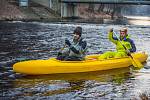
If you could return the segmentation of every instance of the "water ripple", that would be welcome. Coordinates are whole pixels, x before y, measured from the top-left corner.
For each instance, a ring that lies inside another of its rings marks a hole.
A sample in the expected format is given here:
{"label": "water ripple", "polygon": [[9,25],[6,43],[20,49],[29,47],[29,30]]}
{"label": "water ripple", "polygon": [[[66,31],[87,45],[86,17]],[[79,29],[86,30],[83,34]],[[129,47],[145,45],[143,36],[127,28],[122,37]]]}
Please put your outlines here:
{"label": "water ripple", "polygon": [[0,98],[11,99],[69,99],[67,100],[76,99],[87,99],[91,100],[96,99],[132,99],[138,97],[140,93],[147,92],[149,93],[150,89],[149,86],[150,82],[149,73],[150,75],[150,70],[149,58],[143,69],[138,72],[131,71],[130,69],[117,69],[109,71],[94,72],[74,74],[66,74],[42,76],[28,76],[12,72],[12,67],[14,63],[21,61],[35,59],[47,59],[51,57],[55,57],[59,49],[63,47],[63,43],[66,38],[72,39],[72,32],[76,26],[83,26],[83,36],[87,40],[88,44],[88,48],[89,54],[108,51],[109,50],[115,50],[114,44],[110,43],[107,37],[107,30],[112,27],[118,34],[118,29],[125,26],[129,28],[129,33],[134,40],[138,51],[144,51],[148,53],[150,52],[149,48],[150,40],[149,42],[150,34],[150,26],[125,25],[115,25],[99,24],[77,23],[52,23],[30,22],[5,22],[0,24],[0,59],[1,59],[0,64]]}

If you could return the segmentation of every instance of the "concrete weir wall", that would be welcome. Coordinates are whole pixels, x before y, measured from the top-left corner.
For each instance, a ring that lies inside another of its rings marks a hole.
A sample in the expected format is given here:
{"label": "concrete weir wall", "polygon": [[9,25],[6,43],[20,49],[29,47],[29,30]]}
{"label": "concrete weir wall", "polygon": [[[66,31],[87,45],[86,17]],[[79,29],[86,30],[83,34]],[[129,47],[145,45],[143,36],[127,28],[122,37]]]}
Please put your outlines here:
{"label": "concrete weir wall", "polygon": [[[42,5],[49,8],[55,13],[59,15],[63,18],[82,18],[83,16],[86,17],[98,18],[102,16],[98,16],[101,15],[105,14],[112,17],[113,18],[116,13],[120,13],[121,10],[119,5],[113,4],[100,4],[84,3],[83,4],[77,3],[70,3],[60,2],[60,0],[31,0],[31,1]],[[95,13],[98,15],[93,14]],[[80,6],[81,4],[82,6],[82,7]],[[94,9],[99,9],[97,10]],[[84,8],[84,12],[83,10]]]}
{"label": "concrete weir wall", "polygon": [[59,0],[31,0],[31,1],[42,5],[51,9],[61,15],[61,17],[71,17],[78,16],[78,13],[77,4],[68,4],[59,2]]}
{"label": "concrete weir wall", "polygon": [[53,1],[51,0],[30,0],[32,1],[42,5],[48,7],[50,7],[51,3],[50,5],[50,1]]}
{"label": "concrete weir wall", "polygon": [[59,0],[30,0],[36,3],[40,4],[53,10],[60,14],[61,12],[61,2],[60,4]]}

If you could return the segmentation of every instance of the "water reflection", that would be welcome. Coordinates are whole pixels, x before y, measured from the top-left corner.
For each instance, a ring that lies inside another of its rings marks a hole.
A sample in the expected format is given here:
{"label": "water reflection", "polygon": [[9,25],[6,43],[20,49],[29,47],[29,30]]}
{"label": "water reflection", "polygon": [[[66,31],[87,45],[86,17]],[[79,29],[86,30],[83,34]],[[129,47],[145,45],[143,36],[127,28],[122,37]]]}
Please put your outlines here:
{"label": "water reflection", "polygon": [[[91,83],[92,82],[100,83],[102,85],[110,83],[108,82],[113,82],[116,84],[120,84],[124,83],[125,79],[129,79],[128,78],[130,74],[130,69],[128,68],[122,68],[120,69],[104,71],[93,72],[85,73],[67,74],[55,74],[51,75],[33,76],[25,76],[20,79],[17,79],[13,82],[15,91],[17,91],[21,89],[22,93],[20,93],[15,96],[23,96],[28,95],[32,96],[36,94],[36,95],[47,96],[62,94],[62,93],[64,94],[70,92],[78,91],[82,91],[86,88],[91,88],[93,87]],[[24,92],[28,90],[27,94]],[[98,85],[94,86],[95,87]],[[35,93],[32,92],[34,91]],[[39,93],[41,94],[38,94]]]}

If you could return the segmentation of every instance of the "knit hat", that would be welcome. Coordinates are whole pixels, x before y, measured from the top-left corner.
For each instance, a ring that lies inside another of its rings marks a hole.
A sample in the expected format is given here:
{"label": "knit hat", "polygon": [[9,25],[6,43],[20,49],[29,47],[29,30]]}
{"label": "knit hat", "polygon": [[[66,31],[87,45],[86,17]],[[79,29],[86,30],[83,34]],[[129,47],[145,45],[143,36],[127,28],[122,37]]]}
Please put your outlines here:
{"label": "knit hat", "polygon": [[76,28],[73,33],[74,34],[78,34],[80,37],[82,34],[82,28],[80,27],[76,27]]}

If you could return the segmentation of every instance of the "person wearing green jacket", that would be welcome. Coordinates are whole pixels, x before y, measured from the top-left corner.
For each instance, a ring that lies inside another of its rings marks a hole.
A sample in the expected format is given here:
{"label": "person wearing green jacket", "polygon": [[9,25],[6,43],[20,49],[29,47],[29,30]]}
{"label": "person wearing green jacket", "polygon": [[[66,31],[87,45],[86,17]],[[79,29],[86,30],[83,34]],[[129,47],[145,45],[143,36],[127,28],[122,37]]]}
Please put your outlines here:
{"label": "person wearing green jacket", "polygon": [[[111,58],[120,58],[124,57],[128,55],[128,52],[129,52],[131,53],[136,52],[136,47],[132,39],[130,39],[128,34],[127,33],[127,28],[122,28],[120,31],[120,35],[119,39],[120,38],[119,40],[118,38],[113,36],[114,32],[113,34],[113,29],[111,28],[108,33],[109,40],[116,45],[116,50],[115,52],[111,51],[108,51],[98,57],[99,61],[100,60]],[[123,46],[124,45],[129,51],[128,50],[127,52]]]}

